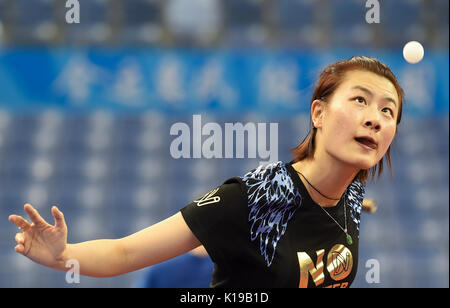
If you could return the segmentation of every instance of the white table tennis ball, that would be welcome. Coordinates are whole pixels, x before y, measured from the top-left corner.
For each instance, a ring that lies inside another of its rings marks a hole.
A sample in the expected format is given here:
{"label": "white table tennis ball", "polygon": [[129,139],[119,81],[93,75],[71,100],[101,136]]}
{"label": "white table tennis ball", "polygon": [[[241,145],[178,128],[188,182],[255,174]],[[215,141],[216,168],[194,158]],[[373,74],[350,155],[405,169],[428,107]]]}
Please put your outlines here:
{"label": "white table tennis ball", "polygon": [[419,42],[415,41],[411,41],[406,44],[405,45],[403,49],[403,55],[406,61],[412,64],[413,64],[417,63],[421,61],[424,55],[424,49],[423,47]]}

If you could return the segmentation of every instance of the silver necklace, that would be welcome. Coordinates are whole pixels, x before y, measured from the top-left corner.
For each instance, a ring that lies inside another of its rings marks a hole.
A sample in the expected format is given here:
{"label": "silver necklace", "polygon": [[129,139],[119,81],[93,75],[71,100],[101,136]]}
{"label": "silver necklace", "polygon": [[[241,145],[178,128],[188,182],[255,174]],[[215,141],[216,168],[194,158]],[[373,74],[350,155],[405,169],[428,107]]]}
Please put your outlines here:
{"label": "silver necklace", "polygon": [[[345,230],[323,207],[319,205],[320,208],[333,220],[346,235],[346,240],[349,245],[352,245],[353,243],[352,237],[348,234],[347,224],[346,209],[346,202],[345,191],[343,195],[344,201],[344,214]],[[303,174],[298,171],[297,171],[307,182],[309,185],[321,195],[326,198],[332,200],[342,200],[342,196],[340,199],[335,199],[329,198],[324,195],[313,186],[306,178]]]}

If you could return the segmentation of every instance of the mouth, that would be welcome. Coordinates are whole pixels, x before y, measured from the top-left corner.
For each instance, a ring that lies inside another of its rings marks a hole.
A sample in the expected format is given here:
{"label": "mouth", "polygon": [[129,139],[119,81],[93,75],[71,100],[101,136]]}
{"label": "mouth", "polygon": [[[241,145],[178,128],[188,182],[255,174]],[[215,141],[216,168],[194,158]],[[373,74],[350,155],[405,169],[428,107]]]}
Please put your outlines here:
{"label": "mouth", "polygon": [[356,137],[354,138],[355,140],[356,141],[362,145],[371,149],[377,149],[378,146],[376,142],[373,138],[366,136],[362,136],[364,137]]}

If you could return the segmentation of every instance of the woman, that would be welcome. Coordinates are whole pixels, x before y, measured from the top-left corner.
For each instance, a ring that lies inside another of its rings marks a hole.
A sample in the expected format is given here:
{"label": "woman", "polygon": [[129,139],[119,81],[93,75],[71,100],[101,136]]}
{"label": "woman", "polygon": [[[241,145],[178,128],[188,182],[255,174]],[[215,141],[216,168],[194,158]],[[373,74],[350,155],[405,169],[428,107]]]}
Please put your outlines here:
{"label": "woman", "polygon": [[100,277],[120,275],[164,261],[203,245],[215,264],[211,287],[349,287],[357,271],[360,215],[365,185],[370,175],[381,174],[383,167],[383,158],[387,159],[392,173],[389,149],[401,119],[403,91],[390,69],[375,58],[355,57],[328,65],[321,74],[311,101],[311,132],[297,148],[293,149],[294,160],[288,163],[281,162],[260,166],[241,177],[233,177],[182,209],[170,218],[124,238],[112,240],[99,240],[67,245],[67,229],[62,212],[53,206],[54,226],[45,222],[31,205],[25,204],[25,209],[33,223],[13,214],[8,218],[24,232],[16,234],[16,251],[36,262],[60,270],[65,270],[66,260],[75,259],[79,262],[81,275]]}

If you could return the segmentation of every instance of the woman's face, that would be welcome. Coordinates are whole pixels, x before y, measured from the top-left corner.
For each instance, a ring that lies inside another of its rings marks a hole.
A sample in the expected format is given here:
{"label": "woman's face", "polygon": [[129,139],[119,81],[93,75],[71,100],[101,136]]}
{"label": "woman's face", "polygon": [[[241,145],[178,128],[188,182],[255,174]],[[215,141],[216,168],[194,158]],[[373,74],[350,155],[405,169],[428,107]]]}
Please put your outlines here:
{"label": "woman's face", "polygon": [[[395,136],[399,104],[398,95],[394,86],[388,79],[371,72],[357,70],[346,72],[344,80],[331,96],[327,100],[326,107],[317,109],[313,109],[313,120],[316,127],[321,128],[317,135],[317,150],[322,150],[334,158],[359,169],[368,169],[373,167],[383,158]],[[371,138],[375,144],[368,142],[366,137]],[[320,109],[324,112],[319,112]]]}

